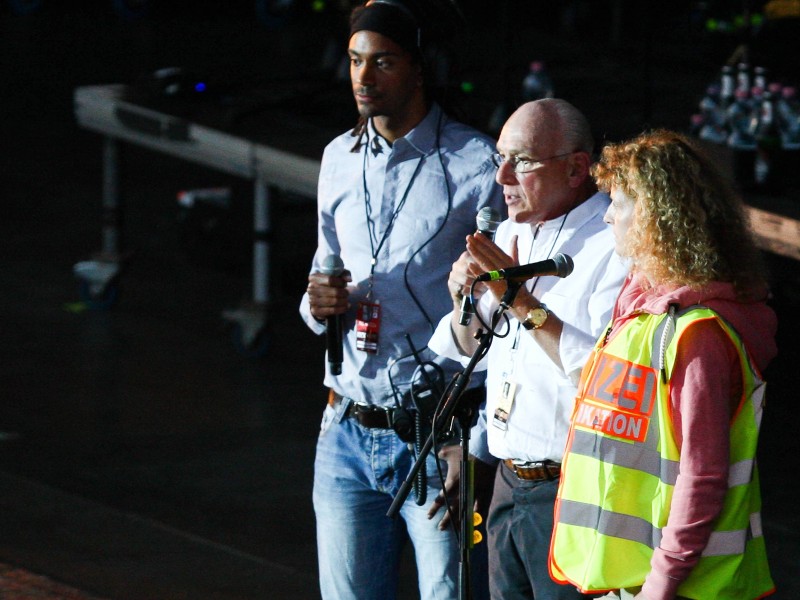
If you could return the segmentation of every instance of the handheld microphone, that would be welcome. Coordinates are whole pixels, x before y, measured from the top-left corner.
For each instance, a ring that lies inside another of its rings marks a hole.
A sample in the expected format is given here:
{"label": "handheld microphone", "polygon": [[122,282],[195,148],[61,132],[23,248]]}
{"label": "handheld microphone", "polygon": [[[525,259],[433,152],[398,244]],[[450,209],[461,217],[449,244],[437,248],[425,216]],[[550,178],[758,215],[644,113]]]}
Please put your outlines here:
{"label": "handheld microphone", "polygon": [[[326,322],[327,359],[329,364],[330,372],[334,375],[339,375],[342,371],[343,351],[342,347],[343,327],[343,314],[338,314],[327,317]],[[342,274],[344,270],[344,265],[342,259],[337,255],[332,254],[326,257],[322,264],[320,269],[321,273],[331,276],[338,276]]]}
{"label": "handheld microphone", "polygon": [[489,281],[504,280],[516,282],[524,281],[531,278],[539,276],[549,276],[566,277],[573,271],[574,265],[573,261],[571,257],[562,253],[558,253],[553,258],[537,262],[484,273],[476,278],[477,281]]}
{"label": "handheld microphone", "polygon": [[[476,217],[477,232],[483,234],[491,240],[494,240],[494,235],[501,221],[501,217],[497,210],[490,207],[483,207],[478,213]],[[474,309],[471,299],[469,295],[465,295],[462,299],[460,312],[459,325],[466,326],[470,324]]]}

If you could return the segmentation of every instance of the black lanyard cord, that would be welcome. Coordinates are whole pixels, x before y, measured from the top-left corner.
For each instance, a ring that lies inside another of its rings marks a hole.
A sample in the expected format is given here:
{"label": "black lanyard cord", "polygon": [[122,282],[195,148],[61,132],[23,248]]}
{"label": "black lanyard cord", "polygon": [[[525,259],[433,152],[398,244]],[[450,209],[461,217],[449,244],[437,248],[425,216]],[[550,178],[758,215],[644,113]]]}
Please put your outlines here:
{"label": "black lanyard cord", "polygon": [[[366,166],[368,142],[364,145],[365,149],[362,168],[362,181],[365,198],[365,209],[372,256],[372,261],[370,269],[370,280],[372,279],[380,250],[388,237],[396,218],[406,203],[410,190],[420,170],[426,155],[421,156],[400,201],[393,212],[386,230],[379,242],[375,230],[375,223],[371,217],[371,199],[366,178]],[[436,151],[443,174],[447,197],[447,208],[443,222],[437,230],[414,252],[406,263],[403,273],[405,286],[413,301],[421,312],[433,331],[436,327],[434,322],[412,290],[408,276],[409,268],[416,256],[444,229],[452,209],[452,193],[442,155],[440,143],[443,116],[440,112],[437,124],[436,141]]]}
{"label": "black lanyard cord", "polygon": [[392,229],[396,218],[406,203],[411,188],[420,170],[425,157],[424,155],[419,158],[414,171],[399,202],[393,211],[387,227],[379,241],[375,230],[376,223],[372,218],[371,196],[368,187],[366,177],[367,144],[365,147],[362,170],[362,181],[364,190],[365,202],[365,210],[371,249],[372,259],[370,270],[370,276],[374,275],[374,271],[378,256]]}

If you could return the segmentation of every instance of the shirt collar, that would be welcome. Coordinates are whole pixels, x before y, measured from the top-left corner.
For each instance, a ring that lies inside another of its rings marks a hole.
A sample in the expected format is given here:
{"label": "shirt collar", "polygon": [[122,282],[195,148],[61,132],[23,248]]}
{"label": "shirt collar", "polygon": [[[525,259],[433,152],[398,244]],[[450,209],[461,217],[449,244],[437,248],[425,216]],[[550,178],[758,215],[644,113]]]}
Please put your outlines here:
{"label": "shirt collar", "polygon": [[573,208],[567,213],[566,218],[563,214],[543,222],[531,226],[534,231],[541,226],[541,230],[561,229],[563,223],[563,231],[578,229],[595,216],[598,210],[604,213],[609,201],[607,195],[602,192],[597,192],[590,197]]}
{"label": "shirt collar", "polygon": [[[397,149],[412,148],[421,155],[427,155],[436,148],[438,135],[441,126],[440,121],[444,122],[446,116],[438,104],[433,103],[426,116],[410,131],[404,136],[395,141],[390,148]],[[369,123],[370,139],[369,148],[373,148],[373,139],[377,137],[381,146],[385,151],[390,147],[387,141],[376,130],[371,118]]]}

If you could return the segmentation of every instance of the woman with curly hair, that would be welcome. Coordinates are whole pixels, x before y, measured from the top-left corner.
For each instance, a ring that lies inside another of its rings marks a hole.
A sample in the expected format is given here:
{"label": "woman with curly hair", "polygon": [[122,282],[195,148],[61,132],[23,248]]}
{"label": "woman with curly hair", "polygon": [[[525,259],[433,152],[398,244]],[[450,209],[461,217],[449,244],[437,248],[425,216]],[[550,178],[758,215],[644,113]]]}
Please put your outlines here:
{"label": "woman with curly hair", "polygon": [[740,198],[703,151],[683,135],[661,129],[606,148],[592,170],[599,187],[609,192],[613,201],[604,218],[613,228],[617,252],[629,261],[630,273],[619,295],[610,324],[583,370],[563,463],[550,556],[551,577],[589,593],[606,592],[608,598],[665,599],[754,599],[773,593],[760,518],[760,491],[755,459],[765,388],[761,373],[775,355],[776,314],[767,305],[768,288]]}

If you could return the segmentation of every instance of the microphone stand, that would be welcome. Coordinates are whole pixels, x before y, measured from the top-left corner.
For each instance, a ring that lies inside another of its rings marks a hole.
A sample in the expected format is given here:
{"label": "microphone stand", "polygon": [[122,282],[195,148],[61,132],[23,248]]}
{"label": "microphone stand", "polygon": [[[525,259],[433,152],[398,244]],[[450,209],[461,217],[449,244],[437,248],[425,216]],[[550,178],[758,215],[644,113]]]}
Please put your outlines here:
{"label": "microphone stand", "polygon": [[456,411],[461,433],[460,444],[462,451],[460,463],[459,496],[459,545],[460,549],[459,580],[459,600],[471,600],[469,551],[473,546],[473,469],[469,459],[469,438],[475,415],[479,407],[473,403],[461,402],[462,393],[466,390],[475,367],[488,351],[493,339],[494,329],[502,316],[510,307],[523,283],[509,280],[507,290],[492,318],[491,326],[488,331],[478,330],[479,344],[465,368],[453,376],[452,382],[439,404],[443,407],[432,425],[431,433],[419,453],[415,462],[388,510],[387,515],[392,518],[396,516],[412,489],[416,476],[434,445],[439,433],[452,419]]}

